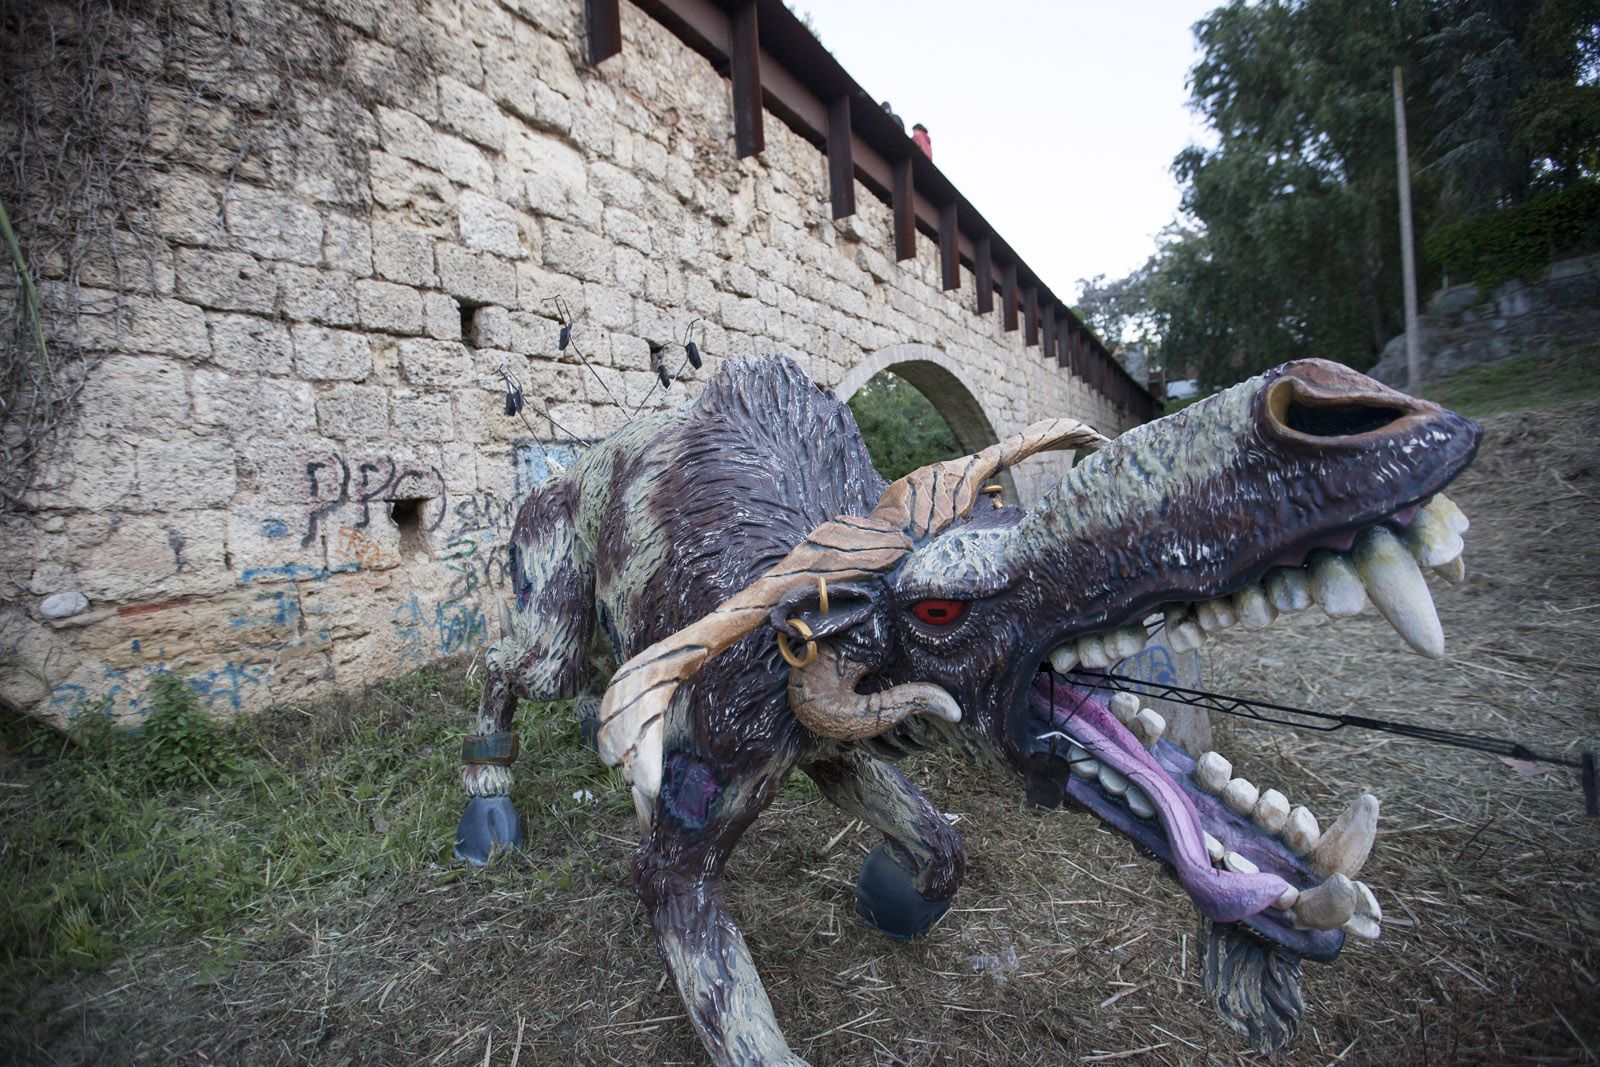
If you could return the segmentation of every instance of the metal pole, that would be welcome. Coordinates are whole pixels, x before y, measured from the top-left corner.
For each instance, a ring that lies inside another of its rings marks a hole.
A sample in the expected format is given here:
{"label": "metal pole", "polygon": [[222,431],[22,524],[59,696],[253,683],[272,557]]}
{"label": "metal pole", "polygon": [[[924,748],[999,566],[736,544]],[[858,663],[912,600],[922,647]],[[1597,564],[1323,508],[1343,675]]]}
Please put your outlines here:
{"label": "metal pole", "polygon": [[1393,68],[1393,87],[1397,152],[1397,173],[1400,207],[1400,224],[1402,248],[1407,364],[1407,391],[1415,394],[1421,386],[1421,371],[1420,340],[1418,332],[1418,305],[1407,133],[1401,67]]}

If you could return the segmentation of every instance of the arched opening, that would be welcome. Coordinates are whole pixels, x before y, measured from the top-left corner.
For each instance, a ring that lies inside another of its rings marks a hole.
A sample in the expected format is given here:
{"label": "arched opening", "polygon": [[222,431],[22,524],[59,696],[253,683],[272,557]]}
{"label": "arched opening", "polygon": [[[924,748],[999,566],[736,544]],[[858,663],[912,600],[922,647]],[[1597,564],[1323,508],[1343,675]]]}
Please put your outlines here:
{"label": "arched opening", "polygon": [[[997,434],[979,399],[943,353],[926,345],[908,344],[889,347],[855,368],[836,387],[835,394],[850,403],[880,472],[891,479],[927,463],[975,453],[999,441]],[[1008,471],[999,477],[1008,501],[1019,502],[1016,487]]]}

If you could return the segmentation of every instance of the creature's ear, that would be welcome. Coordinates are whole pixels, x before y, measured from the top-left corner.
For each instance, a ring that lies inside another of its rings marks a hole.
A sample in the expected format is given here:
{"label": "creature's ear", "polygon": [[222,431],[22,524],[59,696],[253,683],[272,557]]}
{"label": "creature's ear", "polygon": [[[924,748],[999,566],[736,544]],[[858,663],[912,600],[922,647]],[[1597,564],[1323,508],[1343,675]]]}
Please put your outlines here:
{"label": "creature's ear", "polygon": [[876,610],[882,592],[879,584],[835,583],[819,582],[817,586],[797,588],[785,593],[769,614],[770,625],[777,631],[792,637],[803,636],[800,630],[790,625],[792,620],[802,621],[816,639],[823,640],[842,634],[867,622]]}

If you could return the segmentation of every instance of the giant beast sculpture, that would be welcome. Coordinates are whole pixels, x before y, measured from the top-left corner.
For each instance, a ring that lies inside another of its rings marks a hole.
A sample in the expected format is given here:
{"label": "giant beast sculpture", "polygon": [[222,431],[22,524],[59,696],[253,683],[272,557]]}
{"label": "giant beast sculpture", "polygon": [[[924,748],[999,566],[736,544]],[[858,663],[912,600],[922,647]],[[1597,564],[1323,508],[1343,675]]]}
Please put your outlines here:
{"label": "giant beast sculpture", "polygon": [[[1042,423],[977,455],[928,467],[887,486],[874,470],[848,409],[786,359],[730,362],[693,403],[637,421],[589,450],[572,468],[536,489],[518,513],[510,558],[516,599],[490,652],[477,732],[464,747],[469,804],[458,831],[457,854],[476,863],[518,836],[508,797],[515,700],[576,697],[604,759],[628,775],[643,831],[634,873],[663,957],[716,1064],[795,1064],[718,883],[731,849],[797,766],[837,805],[883,832],[857,883],[862,918],[891,937],[915,936],[943,913],[961,881],[966,857],[958,834],[893,763],[942,740],[991,753],[1024,780],[1031,799],[1053,807],[1069,797],[1167,863],[1207,923],[1207,986],[1221,1014],[1263,1051],[1288,1044],[1300,1017],[1299,959],[1332,960],[1348,933],[1375,938],[1381,914],[1369,889],[1354,879],[1372,844],[1378,804],[1362,796],[1327,832],[1275,790],[1259,791],[1213,752],[1195,761],[1162,736],[1162,719],[1126,693],[1103,703],[1052,671],[1106,666],[1143,645],[1147,620],[1163,619],[1168,643],[1183,649],[1241,618],[1251,628],[1316,602],[1331,614],[1352,614],[1369,598],[1419,652],[1440,655],[1443,638],[1418,562],[1458,579],[1462,517],[1438,492],[1472,460],[1480,435],[1474,423],[1325,361],[1291,363],[1111,442],[1070,419]],[[982,491],[998,470],[1046,448],[1095,449],[1033,510],[989,506]],[[608,680],[593,662],[622,664]]]}

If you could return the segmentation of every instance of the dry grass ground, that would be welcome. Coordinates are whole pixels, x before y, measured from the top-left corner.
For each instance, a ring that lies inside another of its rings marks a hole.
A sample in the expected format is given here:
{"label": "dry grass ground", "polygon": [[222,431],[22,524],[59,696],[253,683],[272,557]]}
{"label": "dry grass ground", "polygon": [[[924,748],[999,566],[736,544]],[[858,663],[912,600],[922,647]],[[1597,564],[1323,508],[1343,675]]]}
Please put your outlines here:
{"label": "dry grass ground", "polygon": [[[936,756],[910,769],[938,804],[960,815],[971,863],[957,906],[926,940],[896,945],[868,933],[853,914],[853,876],[874,835],[847,822],[801,782],[790,783],[732,860],[727,889],[791,1042],[815,1064],[1583,1063],[1600,1051],[1600,821],[1583,817],[1576,775],[1368,733],[1315,734],[1222,721],[1219,745],[1258,785],[1274,785],[1329,818],[1363,788],[1383,798],[1381,834],[1367,873],[1387,915],[1381,943],[1352,945],[1335,965],[1306,967],[1307,1016],[1296,1050],[1271,1060],[1250,1054],[1203,1001],[1194,912],[1174,883],[1126,842],[1080,814],[1029,811],[1011,783]],[[101,926],[90,966],[74,963],[50,912],[7,957],[12,1049],[32,1063],[696,1064],[704,1060],[629,890],[632,813],[616,779],[597,773],[565,725],[534,722],[515,797],[533,832],[528,851],[477,872],[446,861],[453,816],[451,731],[461,729],[473,690],[459,670],[428,675],[325,708],[273,713],[252,728],[258,783],[162,799],[148,825],[153,853],[185,827],[249,844],[247,854],[282,865],[241,899],[170,920],[166,898],[220,879],[199,847],[162,889],[89,915]],[[1208,684],[1225,691],[1517,738],[1547,750],[1599,745],[1600,451],[1592,441],[1600,404],[1588,402],[1529,415],[1494,415],[1481,459],[1452,494],[1470,515],[1468,584],[1437,593],[1451,649],[1442,664],[1415,657],[1374,614],[1337,624],[1310,618],[1214,643]],[[13,751],[4,767],[7,839],[53,811],[48,791],[71,787],[56,764]],[[104,893],[132,893],[110,866]],[[58,847],[83,848],[75,830]]]}

